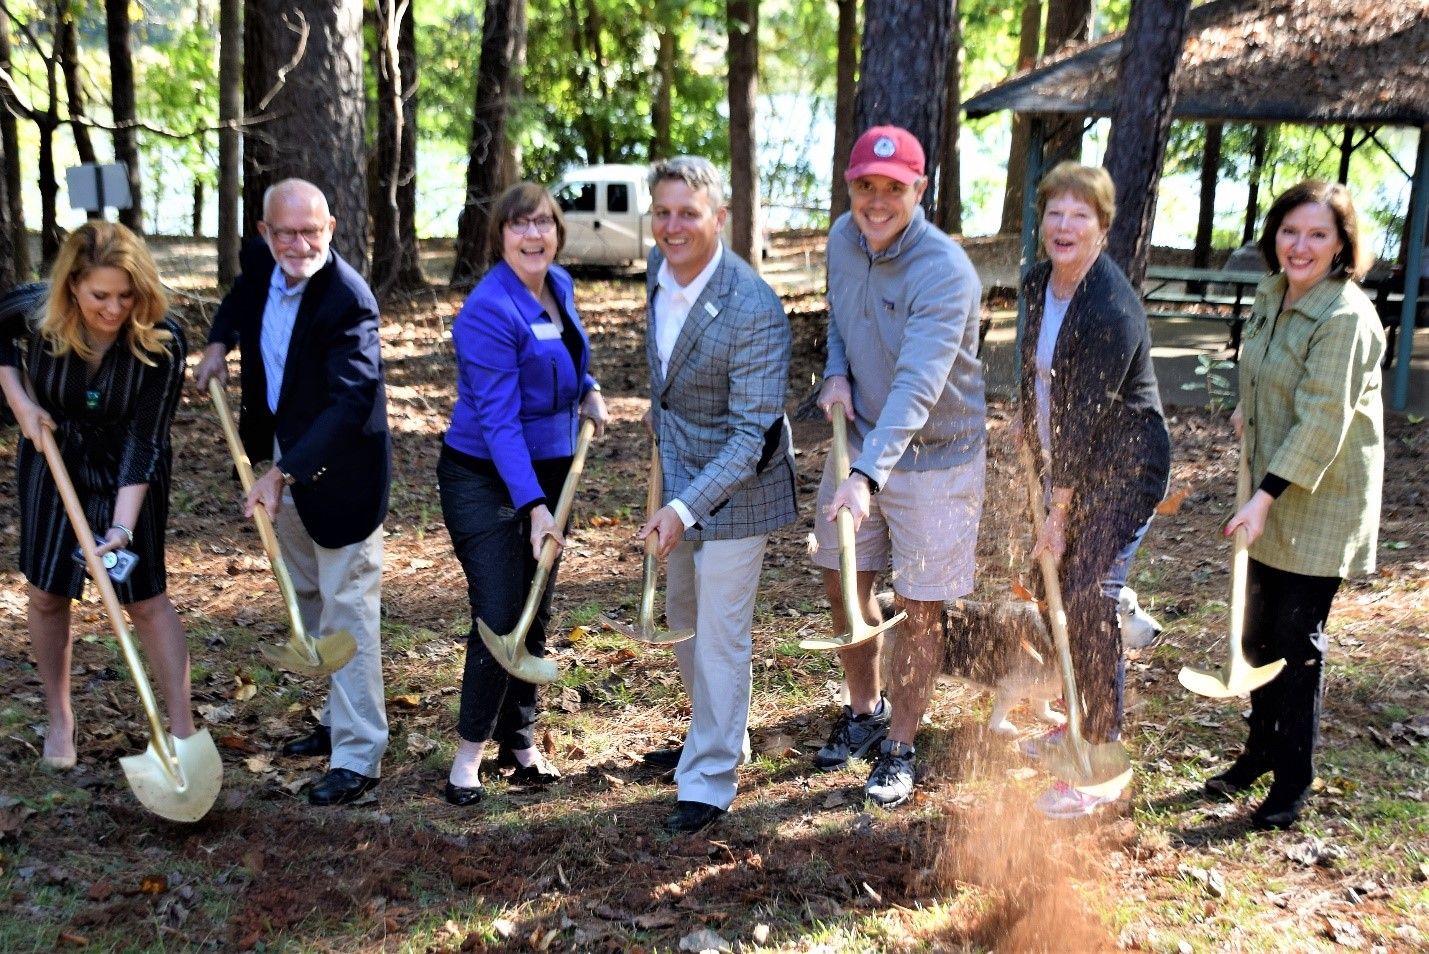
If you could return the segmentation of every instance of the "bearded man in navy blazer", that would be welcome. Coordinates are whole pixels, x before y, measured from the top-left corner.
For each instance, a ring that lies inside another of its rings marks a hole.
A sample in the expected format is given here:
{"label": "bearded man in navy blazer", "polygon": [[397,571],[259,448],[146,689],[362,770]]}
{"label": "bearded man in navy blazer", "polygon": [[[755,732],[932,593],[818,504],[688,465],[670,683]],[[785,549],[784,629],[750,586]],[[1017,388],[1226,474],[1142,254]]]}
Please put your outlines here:
{"label": "bearded man in navy blazer", "polygon": [[696,832],[726,813],[735,796],[738,765],[748,758],[747,722],[751,691],[752,621],[767,534],[797,518],[791,434],[784,408],[792,343],[791,329],[779,298],[751,267],[722,244],[720,234],[726,215],[722,177],[706,159],[684,156],[656,164],[650,173],[652,230],[657,245],[647,264],[648,317],[647,350],[652,389],[650,423],[658,440],[663,473],[662,506],[637,533],[640,539],[657,533],[660,555],[667,557],[667,620],[672,629],[694,629],[694,636],[674,647],[691,705],[691,723],[682,748],[648,753],[646,762],[676,770],[677,803],[665,826],[674,832]]}
{"label": "bearded man in navy blazer", "polygon": [[241,352],[242,390],[240,432],[250,460],[274,462],[255,482],[243,505],[246,517],[261,505],[273,518],[282,553],[294,582],[305,630],[314,634],[349,629],[359,646],[355,658],[330,677],[330,690],[315,733],[284,745],[285,756],[330,755],[330,769],[307,793],[314,806],[352,803],[377,784],[388,737],[379,638],[382,531],[390,485],[390,453],[377,304],[365,280],[329,246],[336,224],[323,193],[309,181],[287,178],[266,191],[258,229],[263,241],[250,244],[243,253],[242,272],[217,312],[195,380],[202,392],[212,377],[227,382],[226,353],[237,345]]}

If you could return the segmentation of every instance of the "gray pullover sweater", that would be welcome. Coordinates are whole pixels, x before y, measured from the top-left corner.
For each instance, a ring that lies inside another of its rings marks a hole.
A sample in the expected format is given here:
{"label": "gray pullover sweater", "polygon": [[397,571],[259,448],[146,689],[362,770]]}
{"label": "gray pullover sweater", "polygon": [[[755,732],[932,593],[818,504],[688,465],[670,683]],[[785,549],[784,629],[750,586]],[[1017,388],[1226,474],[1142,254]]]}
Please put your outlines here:
{"label": "gray pullover sweater", "polygon": [[827,253],[830,320],[825,377],[844,375],[850,382],[854,405],[853,440],[861,449],[852,466],[882,485],[892,470],[937,470],[969,462],[985,444],[985,401],[982,368],[976,356],[981,290],[979,279],[963,248],[928,222],[919,207],[905,231],[883,253],[871,254],[849,213],[840,217],[830,230]]}

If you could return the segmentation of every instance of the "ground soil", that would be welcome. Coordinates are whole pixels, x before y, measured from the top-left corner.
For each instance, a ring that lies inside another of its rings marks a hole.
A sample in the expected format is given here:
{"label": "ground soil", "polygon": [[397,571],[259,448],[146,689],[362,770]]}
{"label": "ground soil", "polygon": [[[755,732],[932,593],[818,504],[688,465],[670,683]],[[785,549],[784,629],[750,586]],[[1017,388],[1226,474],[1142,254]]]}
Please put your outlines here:
{"label": "ground soil", "polygon": [[[388,303],[383,331],[396,473],[384,560],[385,651],[393,738],[376,798],[352,809],[312,810],[299,792],[324,766],[281,759],[280,744],[305,731],[322,685],[264,669],[256,644],[285,638],[281,605],[255,532],[240,516],[225,445],[206,400],[189,393],[174,422],[175,478],[168,558],[171,593],[194,637],[195,702],[223,751],[226,787],[210,815],[196,825],[169,825],[142,811],[126,788],[115,758],[141,749],[146,731],[97,602],[76,611],[75,694],[81,763],[59,777],[34,769],[44,714],[24,632],[24,582],[13,567],[18,538],[11,432],[0,457],[0,693],[10,714],[0,751],[5,766],[0,813],[0,920],[33,918],[37,948],[116,935],[137,946],[245,949],[278,941],[312,950],[390,950],[419,928],[432,938],[428,949],[668,950],[700,926],[732,939],[771,922],[776,943],[797,949],[800,927],[876,912],[888,923],[888,947],[1092,950],[1140,943],[1156,925],[1108,926],[1097,899],[1139,890],[1176,867],[1176,845],[1243,833],[1243,817],[1211,819],[1210,827],[1147,840],[1124,807],[1094,823],[1050,830],[1027,809],[1040,784],[1002,739],[985,732],[986,697],[957,683],[940,686],[920,743],[932,757],[915,806],[886,815],[862,812],[858,771],[811,776],[805,764],[834,714],[836,676],[828,661],[791,651],[796,637],[828,629],[828,610],[804,550],[828,434],[818,421],[796,424],[802,519],[772,539],[758,607],[752,732],[762,765],[728,819],[704,836],[670,839],[659,830],[674,793],[638,761],[641,751],[680,739],[687,712],[671,654],[605,638],[592,624],[592,608],[632,611],[641,555],[632,537],[645,496],[643,286],[625,275],[581,274],[579,296],[614,422],[592,452],[558,589],[555,659],[579,675],[545,694],[556,728],[542,740],[567,779],[546,795],[494,786],[487,804],[464,812],[440,800],[453,717],[462,641],[469,625],[464,580],[446,542],[432,474],[454,387],[448,327],[461,296],[441,287]],[[1226,593],[1228,548],[1216,531],[1232,503],[1233,437],[1223,416],[1181,407],[1169,414],[1175,449],[1172,501],[1142,550],[1143,592],[1169,630],[1161,647],[1130,660],[1128,736],[1147,772],[1188,756],[1172,747],[1176,721],[1198,717],[1192,706],[1165,713],[1180,665],[1215,651],[1218,630],[1200,611]],[[1429,557],[1425,429],[1396,418],[1390,422],[1380,575],[1347,585],[1337,609],[1337,653],[1383,667],[1382,691],[1423,702],[1422,607]],[[980,594],[999,599],[1023,571],[1027,519],[1005,440],[1006,406],[989,410],[989,494],[979,542]],[[812,288],[785,297],[797,341],[788,405],[796,409],[822,362],[823,298]],[[1332,693],[1327,709],[1327,740],[1366,720],[1370,700]],[[202,341],[207,305],[187,303],[192,342]],[[913,920],[915,908],[945,905],[941,927]],[[477,932],[470,915],[495,908],[507,919]],[[1354,637],[1367,627],[1379,634],[1372,646]],[[1202,751],[1201,771],[1221,756]]]}

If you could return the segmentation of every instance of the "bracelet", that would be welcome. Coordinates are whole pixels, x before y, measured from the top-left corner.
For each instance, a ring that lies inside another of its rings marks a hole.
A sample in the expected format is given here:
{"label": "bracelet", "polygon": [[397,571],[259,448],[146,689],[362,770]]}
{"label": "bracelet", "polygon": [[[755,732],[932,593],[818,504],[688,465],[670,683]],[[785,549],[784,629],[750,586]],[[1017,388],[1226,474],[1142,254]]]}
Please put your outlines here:
{"label": "bracelet", "polygon": [[119,529],[125,534],[126,540],[126,546],[132,545],[134,540],[133,533],[129,528],[116,522],[111,524],[110,529]]}
{"label": "bracelet", "polygon": [[1069,502],[1053,500],[1051,503],[1051,507],[1065,511],[1069,511],[1071,506]]}

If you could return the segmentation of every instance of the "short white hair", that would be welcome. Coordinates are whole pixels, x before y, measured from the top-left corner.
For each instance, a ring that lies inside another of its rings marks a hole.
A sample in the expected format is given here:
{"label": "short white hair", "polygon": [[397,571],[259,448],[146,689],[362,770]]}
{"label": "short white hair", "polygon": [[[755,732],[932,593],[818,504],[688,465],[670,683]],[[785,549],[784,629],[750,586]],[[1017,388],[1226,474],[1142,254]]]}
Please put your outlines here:
{"label": "short white hair", "polygon": [[332,217],[325,195],[317,186],[307,180],[291,177],[275,183],[267,188],[264,193],[262,203],[263,216],[265,221],[269,216],[274,203],[290,198],[307,197],[316,205],[320,215],[325,218]]}

